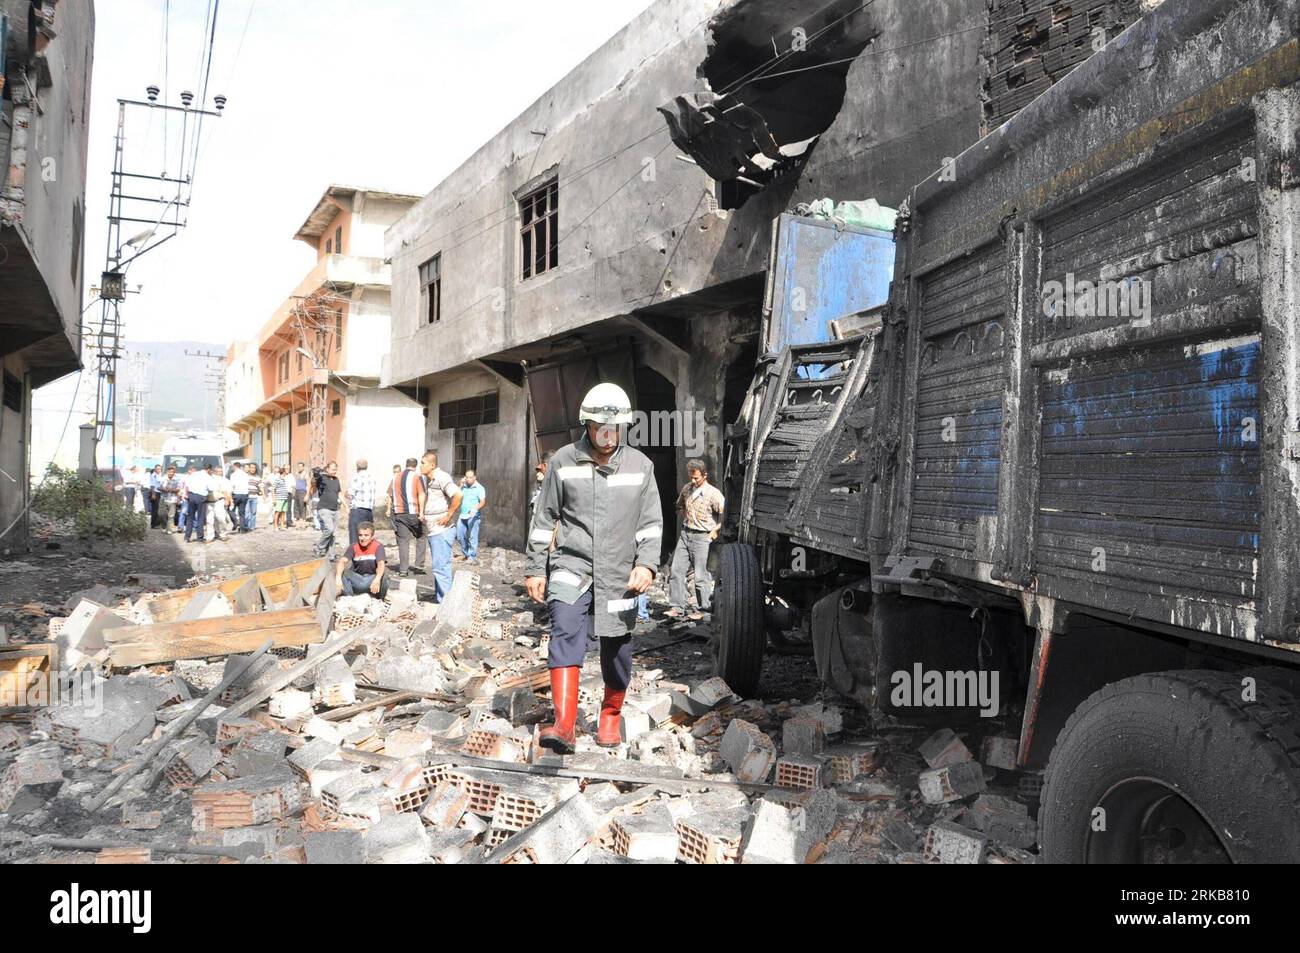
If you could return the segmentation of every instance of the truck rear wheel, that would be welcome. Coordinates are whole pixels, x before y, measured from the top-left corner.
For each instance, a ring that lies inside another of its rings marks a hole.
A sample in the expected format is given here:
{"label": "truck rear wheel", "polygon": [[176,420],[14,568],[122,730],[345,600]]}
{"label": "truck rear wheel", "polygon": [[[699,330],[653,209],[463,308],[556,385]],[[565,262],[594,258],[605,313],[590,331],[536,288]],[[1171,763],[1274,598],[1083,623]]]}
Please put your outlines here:
{"label": "truck rear wheel", "polygon": [[1176,671],[1129,677],[1096,691],[1075,710],[1057,740],[1046,770],[1039,820],[1043,860],[1058,863],[1135,863],[1300,862],[1300,739],[1296,698],[1278,685],[1259,683],[1254,700],[1245,701],[1241,675],[1206,671]]}
{"label": "truck rear wheel", "polygon": [[752,545],[731,542],[720,547],[718,553],[718,579],[714,594],[713,618],[714,626],[713,646],[715,670],[735,692],[747,698],[757,692],[766,642],[763,586],[757,553]]}

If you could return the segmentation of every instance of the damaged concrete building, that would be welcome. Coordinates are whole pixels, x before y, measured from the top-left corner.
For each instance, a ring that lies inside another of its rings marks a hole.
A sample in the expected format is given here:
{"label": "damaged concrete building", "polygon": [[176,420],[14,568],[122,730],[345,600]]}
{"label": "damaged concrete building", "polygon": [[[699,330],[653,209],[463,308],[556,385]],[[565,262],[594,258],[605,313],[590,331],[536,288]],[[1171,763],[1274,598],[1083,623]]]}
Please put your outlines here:
{"label": "damaged concrete building", "polygon": [[484,527],[487,541],[515,546],[523,538],[534,460],[576,436],[578,399],[598,379],[623,384],[648,422],[639,444],[654,460],[666,506],[685,476],[685,460],[700,455],[719,473],[727,425],[735,419],[764,344],[759,343],[775,218],[788,209],[824,198],[872,200],[896,208],[908,190],[1023,105],[1020,93],[1057,79],[1090,52],[1094,28],[1117,30],[1139,14],[1135,2],[1054,3],[945,0],[800,2],[664,0],[653,4],[477,151],[388,230],[386,250],[392,261],[393,345],[383,384],[401,388],[427,408],[427,440],[450,471],[477,468],[495,497]]}
{"label": "damaged concrete building", "polygon": [[32,390],[79,368],[88,111],[94,29],[94,8],[88,3],[23,0],[1,0],[0,5],[0,361],[3,365],[3,404],[0,419],[0,546],[26,545]]}

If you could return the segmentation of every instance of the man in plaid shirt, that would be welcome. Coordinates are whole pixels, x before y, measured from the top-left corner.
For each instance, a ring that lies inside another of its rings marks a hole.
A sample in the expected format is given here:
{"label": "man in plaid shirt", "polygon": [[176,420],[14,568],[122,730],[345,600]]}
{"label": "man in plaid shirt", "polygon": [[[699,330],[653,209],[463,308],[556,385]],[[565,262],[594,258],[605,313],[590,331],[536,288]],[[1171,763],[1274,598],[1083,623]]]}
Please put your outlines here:
{"label": "man in plaid shirt", "polygon": [[358,459],[356,463],[356,471],[346,495],[350,506],[348,526],[349,530],[349,544],[357,543],[357,531],[359,524],[372,522],[375,497],[375,485],[373,477],[368,470],[368,460]]}

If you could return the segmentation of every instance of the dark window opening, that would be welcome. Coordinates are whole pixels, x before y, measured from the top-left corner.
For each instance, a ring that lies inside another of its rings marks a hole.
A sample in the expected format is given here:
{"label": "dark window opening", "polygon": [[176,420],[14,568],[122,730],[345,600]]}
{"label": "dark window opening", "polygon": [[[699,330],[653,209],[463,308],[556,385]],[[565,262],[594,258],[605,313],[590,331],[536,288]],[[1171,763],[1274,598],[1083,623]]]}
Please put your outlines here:
{"label": "dark window opening", "polygon": [[20,378],[5,370],[3,377],[3,407],[20,414],[23,409],[23,384]]}
{"label": "dark window opening", "polygon": [[343,243],[341,226],[337,226],[335,231],[334,246],[338,254],[343,254]]}
{"label": "dark window opening", "polygon": [[343,317],[341,311],[335,314],[335,350],[340,351],[342,347],[343,331]]}
{"label": "dark window opening", "polygon": [[334,399],[331,403],[331,416],[339,416],[341,412],[341,399]]}
{"label": "dark window opening", "polygon": [[325,251],[328,256],[333,253],[333,244],[332,240],[326,240]]}
{"label": "dark window opening", "polygon": [[303,426],[307,425],[309,422],[309,411],[300,411],[297,415],[297,421],[298,425]]}
{"label": "dark window opening", "polygon": [[477,427],[472,427],[456,428],[454,435],[453,474],[462,475],[469,469],[477,469]]}
{"label": "dark window opening", "polygon": [[439,253],[419,267],[419,280],[422,297],[422,309],[427,323],[432,324],[441,320],[441,257]]}
{"label": "dark window opening", "polygon": [[497,391],[474,397],[439,403],[439,429],[453,430],[487,424],[496,424],[499,420],[499,402]]}
{"label": "dark window opening", "polygon": [[558,267],[558,178],[533,191],[520,200],[521,268],[521,279],[525,280]]}

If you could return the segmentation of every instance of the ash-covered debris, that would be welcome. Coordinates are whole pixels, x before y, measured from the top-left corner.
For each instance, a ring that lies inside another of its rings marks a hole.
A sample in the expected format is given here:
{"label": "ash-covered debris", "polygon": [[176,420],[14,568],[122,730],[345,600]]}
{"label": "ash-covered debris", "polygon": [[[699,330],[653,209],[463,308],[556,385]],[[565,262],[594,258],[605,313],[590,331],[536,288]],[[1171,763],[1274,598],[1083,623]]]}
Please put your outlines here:
{"label": "ash-covered debris", "polygon": [[[785,863],[1034,862],[1033,783],[1018,792],[1014,740],[1000,729],[972,734],[912,727],[822,698],[743,699],[710,672],[704,626],[664,622],[638,630],[638,664],[622,712],[623,745],[610,751],[594,744],[602,680],[595,657],[582,669],[578,753],[562,759],[537,747],[537,731],[550,721],[546,611],[521,593],[522,557],[498,550],[487,554],[480,573],[461,568],[443,605],[428,602],[409,579],[382,601],[368,596],[333,599],[324,640],[255,658],[242,651],[119,670],[88,645],[75,664],[86,691],[47,707],[0,709],[0,861],[23,862],[90,857],[102,862],[459,863]],[[175,595],[99,590],[67,601],[55,629],[92,628],[104,611],[133,626]]]}

